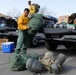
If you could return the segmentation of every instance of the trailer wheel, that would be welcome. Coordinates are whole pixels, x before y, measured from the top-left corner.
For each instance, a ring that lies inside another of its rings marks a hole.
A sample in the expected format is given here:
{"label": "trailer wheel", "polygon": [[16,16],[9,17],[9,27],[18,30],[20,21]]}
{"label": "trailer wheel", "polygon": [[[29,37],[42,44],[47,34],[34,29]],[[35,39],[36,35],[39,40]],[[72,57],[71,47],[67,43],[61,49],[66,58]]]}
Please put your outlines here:
{"label": "trailer wheel", "polygon": [[76,47],[76,44],[71,43],[73,44],[68,43],[70,44],[67,44],[63,45],[67,48],[72,48]]}
{"label": "trailer wheel", "polygon": [[35,47],[37,47],[39,44],[39,40],[35,38],[31,39],[33,38],[31,38],[29,46],[30,48]]}
{"label": "trailer wheel", "polygon": [[48,42],[50,41],[45,41],[45,47],[50,51],[55,51],[56,50],[58,45],[56,43]]}

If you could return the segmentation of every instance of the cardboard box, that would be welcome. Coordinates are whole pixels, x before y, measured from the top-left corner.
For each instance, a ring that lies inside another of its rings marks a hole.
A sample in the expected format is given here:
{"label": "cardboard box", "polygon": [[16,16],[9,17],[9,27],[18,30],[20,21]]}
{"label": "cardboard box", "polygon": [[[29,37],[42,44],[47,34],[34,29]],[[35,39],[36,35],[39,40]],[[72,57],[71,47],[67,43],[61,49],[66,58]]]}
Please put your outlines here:
{"label": "cardboard box", "polygon": [[69,23],[70,22],[69,15],[65,15],[67,16],[60,16],[58,19],[58,23],[59,25],[62,21],[63,22]]}
{"label": "cardboard box", "polygon": [[0,38],[0,51],[2,48],[2,43],[8,42],[8,39]]}

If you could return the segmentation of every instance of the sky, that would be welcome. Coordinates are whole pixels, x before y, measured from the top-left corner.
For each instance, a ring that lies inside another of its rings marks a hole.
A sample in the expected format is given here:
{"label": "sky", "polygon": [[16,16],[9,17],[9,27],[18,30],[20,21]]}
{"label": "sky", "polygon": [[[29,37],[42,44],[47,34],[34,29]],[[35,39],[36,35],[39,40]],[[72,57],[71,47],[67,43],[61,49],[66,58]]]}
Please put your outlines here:
{"label": "sky", "polygon": [[[36,3],[40,4],[41,7],[46,7],[49,12],[54,12],[50,14],[57,17],[58,17],[62,15],[69,15],[76,12],[76,0],[30,0],[33,2],[31,3]],[[28,3],[27,5],[28,0],[0,0],[0,13],[7,14],[7,12],[12,12],[14,8],[18,10],[16,11],[20,11],[22,13],[24,9],[24,8],[28,7]]]}

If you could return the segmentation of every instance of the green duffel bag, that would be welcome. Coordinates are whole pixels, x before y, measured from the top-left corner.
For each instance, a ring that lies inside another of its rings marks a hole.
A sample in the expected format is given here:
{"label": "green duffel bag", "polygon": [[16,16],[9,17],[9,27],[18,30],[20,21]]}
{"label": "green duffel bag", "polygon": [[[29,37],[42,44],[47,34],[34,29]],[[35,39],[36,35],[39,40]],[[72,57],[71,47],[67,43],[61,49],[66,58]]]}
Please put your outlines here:
{"label": "green duffel bag", "polygon": [[10,57],[9,60],[9,70],[14,71],[21,71],[26,69],[26,60],[23,59],[25,58],[23,58],[19,55],[14,55]]}
{"label": "green duffel bag", "polygon": [[27,54],[23,55],[25,54],[21,54],[19,55],[15,54],[9,58],[9,70],[14,71],[19,71],[26,70],[26,64],[27,60],[31,57],[37,59],[38,59],[39,55],[38,57],[38,54],[34,54],[36,53],[32,54]]}
{"label": "green duffel bag", "polygon": [[38,13],[39,11],[40,5],[39,5],[35,3],[31,4],[35,7],[35,13]]}
{"label": "green duffel bag", "polygon": [[66,56],[65,55],[60,53],[55,61],[51,66],[51,72],[55,74],[59,74],[61,70],[62,66],[66,59]]}
{"label": "green duffel bag", "polygon": [[28,24],[29,28],[28,32],[29,34],[34,36],[42,27],[43,29],[42,24],[43,21],[42,14],[38,14],[36,13],[32,15]]}
{"label": "green duffel bag", "polygon": [[30,58],[27,60],[26,67],[26,68],[32,72],[37,73],[41,73],[43,70],[43,66],[41,62],[34,58]]}

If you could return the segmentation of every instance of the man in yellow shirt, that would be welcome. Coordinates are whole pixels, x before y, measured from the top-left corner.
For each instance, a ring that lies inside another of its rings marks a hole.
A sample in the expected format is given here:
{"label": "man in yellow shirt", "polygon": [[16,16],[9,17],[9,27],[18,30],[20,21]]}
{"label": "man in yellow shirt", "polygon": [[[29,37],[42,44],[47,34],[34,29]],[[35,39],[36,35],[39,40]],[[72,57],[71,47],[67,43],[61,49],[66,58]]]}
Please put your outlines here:
{"label": "man in yellow shirt", "polygon": [[39,11],[40,5],[39,5],[35,3],[31,4],[31,1],[29,0],[28,3],[29,7],[30,5],[29,11],[30,9],[30,14],[38,13]]}
{"label": "man in yellow shirt", "polygon": [[28,27],[29,17],[28,19],[29,10],[30,9],[26,8],[25,7],[23,15],[18,18],[18,29],[19,31],[18,36],[17,43],[15,51],[15,53],[19,54],[21,50],[22,47],[22,53],[26,53],[26,51],[29,41],[29,36],[27,32],[27,30],[30,28]]}

